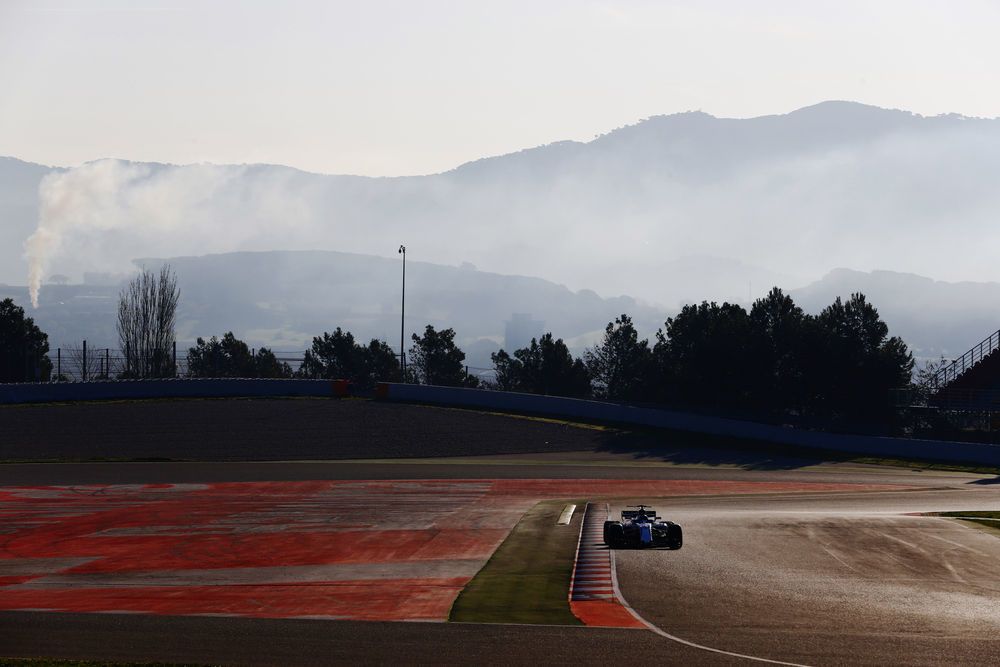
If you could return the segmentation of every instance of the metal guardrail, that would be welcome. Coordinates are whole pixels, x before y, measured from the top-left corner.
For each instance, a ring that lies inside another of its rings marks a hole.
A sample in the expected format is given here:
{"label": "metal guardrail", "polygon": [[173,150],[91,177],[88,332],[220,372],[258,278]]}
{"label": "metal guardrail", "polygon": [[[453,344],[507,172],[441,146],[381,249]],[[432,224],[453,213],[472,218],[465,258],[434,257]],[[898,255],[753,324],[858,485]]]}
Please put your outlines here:
{"label": "metal guardrail", "polygon": [[935,391],[940,391],[1000,347],[1000,330],[998,330],[936,373],[932,383]]}
{"label": "metal guardrail", "polygon": [[291,396],[320,397],[342,397],[350,395],[350,383],[345,380],[215,378],[194,379],[171,378],[151,380],[126,380],[75,382],[0,384],[0,404],[39,403],[51,402],[167,398],[227,397],[268,397]]}
{"label": "metal guardrail", "polygon": [[574,418],[601,422],[658,428],[717,436],[763,441],[809,448],[902,458],[963,462],[987,465],[1000,465],[1000,446],[971,442],[915,439],[836,433],[801,429],[744,420],[710,416],[673,410],[568,398],[476,389],[383,383],[376,386],[376,398],[389,401],[412,402]]}

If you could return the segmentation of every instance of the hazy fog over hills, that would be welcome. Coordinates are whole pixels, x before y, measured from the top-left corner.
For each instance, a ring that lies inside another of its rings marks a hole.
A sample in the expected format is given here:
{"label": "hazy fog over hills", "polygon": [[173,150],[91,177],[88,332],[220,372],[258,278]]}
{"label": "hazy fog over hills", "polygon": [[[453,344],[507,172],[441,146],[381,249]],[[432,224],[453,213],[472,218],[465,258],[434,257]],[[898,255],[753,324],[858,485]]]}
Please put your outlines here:
{"label": "hazy fog over hills", "polygon": [[[250,344],[288,352],[304,351],[312,337],[340,326],[364,340],[377,336],[398,349],[400,268],[399,259],[323,251],[275,252],[171,258],[167,260],[177,271],[181,293],[177,332],[181,349],[197,338],[233,331]],[[604,299],[588,289],[576,292],[542,279],[486,273],[470,266],[458,267],[408,261],[406,336],[428,324],[456,329],[458,342],[468,355],[467,363],[475,367],[490,367],[489,354],[500,347],[516,347],[548,330],[565,339],[577,355],[598,339],[605,324],[624,311],[633,317],[642,336],[650,337],[674,311],[622,297]],[[918,358],[955,357],[1000,327],[1000,283],[945,283],[914,275],[882,271],[861,272],[838,268],[809,286],[789,291],[800,306],[814,315],[839,297],[862,291],[875,304],[894,335],[903,337]],[[30,311],[56,347],[77,347],[83,338],[96,348],[116,345],[115,308],[119,287],[111,281],[107,284],[44,286],[39,308]],[[0,286],[0,299],[10,296],[30,309],[26,288]],[[512,339],[507,339],[507,325],[517,314],[531,316],[511,331]],[[704,258],[697,263],[722,269],[729,264]],[[165,260],[149,259],[141,263],[153,269]],[[733,300],[748,305],[745,296]]]}
{"label": "hazy fog over hills", "polygon": [[[947,116],[927,117],[846,102],[828,102],[783,115],[744,119],[721,119],[697,112],[655,117],[608,133],[586,143],[562,142],[465,164],[439,175],[385,178],[317,175],[279,166],[158,165],[102,160],[42,178],[39,205],[41,229],[27,248],[41,278],[54,272],[78,275],[84,270],[125,271],[134,257],[186,255],[243,250],[324,249],[387,256],[405,242],[416,260],[455,265],[468,261],[486,271],[534,276],[604,295],[627,294],[669,307],[696,294],[713,299],[760,292],[772,281],[754,281],[754,274],[778,275],[787,284],[805,284],[837,266],[906,271],[948,280],[996,280],[995,255],[1000,229],[993,223],[1000,199],[993,176],[1000,171],[1000,121]],[[3,197],[2,247],[23,245],[30,208]],[[683,257],[722,257],[732,268],[691,266]],[[5,261],[0,281],[24,282],[19,262]],[[31,172],[21,178],[27,188],[40,172],[36,166],[13,164]],[[961,240],[962,253],[948,250]]]}
{"label": "hazy fog over hills", "polygon": [[52,168],[26,162],[12,158],[0,157],[0,282],[24,284],[27,278],[28,265],[24,255],[24,242],[35,231],[38,220],[38,187],[41,180],[45,175],[54,172]]}
{"label": "hazy fog over hills", "polygon": [[[204,335],[231,328],[272,343],[358,322],[359,333],[395,339],[397,246],[406,243],[414,268],[412,314],[416,320],[455,326],[465,338],[495,337],[512,312],[529,312],[565,338],[591,333],[620,308],[598,298],[626,294],[649,306],[649,326],[684,303],[715,299],[747,303],[776,284],[792,290],[818,280],[836,266],[880,272],[837,272],[795,293],[811,311],[850,291],[864,290],[917,348],[950,354],[997,326],[995,285],[943,284],[932,280],[991,282],[1000,278],[995,259],[1000,233],[995,221],[1000,202],[994,174],[1000,173],[1000,121],[948,116],[926,117],[847,102],[827,102],[783,115],[728,120],[697,112],[658,116],[606,133],[589,142],[558,142],[506,155],[478,160],[437,175],[390,178],[320,175],[277,165],[170,165],[103,159],[70,169],[54,169],[10,159],[0,159],[0,283],[38,285],[55,272],[78,280],[84,272],[129,272],[134,258],[190,256],[248,251],[324,250],[375,256],[360,260],[342,254],[329,268],[320,256],[262,270],[244,257],[178,261],[190,322],[203,321],[197,307],[214,317],[209,326],[180,333]],[[566,298],[580,307],[585,289],[596,292],[582,324],[555,314]],[[318,302],[327,308],[311,322],[306,315]],[[470,263],[484,273],[453,268]]]}
{"label": "hazy fog over hills", "polygon": [[855,292],[861,292],[878,307],[881,317],[890,325],[892,334],[901,336],[910,346],[915,356],[925,358],[942,356],[955,358],[1000,328],[1000,282],[985,283],[967,282],[953,283],[938,281],[916,275],[883,271],[861,272],[838,268],[811,285],[790,292],[796,302],[808,312],[817,312],[839,296],[845,298]]}
{"label": "hazy fog over hills", "polygon": [[[176,271],[181,294],[177,332],[181,347],[199,337],[219,336],[231,330],[254,346],[266,345],[281,351],[302,351],[308,347],[312,337],[340,326],[366,341],[377,336],[398,349],[400,330],[400,260],[343,253],[315,251],[273,252],[141,260],[143,265],[154,269],[166,260]],[[605,299],[588,290],[574,291],[538,278],[499,275],[475,270],[471,265],[462,268],[407,261],[406,347],[411,333],[421,332],[426,324],[457,330],[457,341],[468,354],[467,362],[474,366],[489,366],[489,354],[503,346],[521,346],[546,331],[553,331],[579,353],[599,337],[606,323],[622,313],[629,313],[643,331],[654,332],[664,318],[663,310],[640,304],[628,297]],[[53,347],[72,347],[85,338],[95,347],[116,346],[115,309],[119,286],[113,285],[46,285],[32,316],[50,336]],[[9,296],[28,308],[26,289],[0,287],[0,299]],[[512,340],[507,340],[507,324],[517,314],[529,316],[521,327],[511,330]]]}

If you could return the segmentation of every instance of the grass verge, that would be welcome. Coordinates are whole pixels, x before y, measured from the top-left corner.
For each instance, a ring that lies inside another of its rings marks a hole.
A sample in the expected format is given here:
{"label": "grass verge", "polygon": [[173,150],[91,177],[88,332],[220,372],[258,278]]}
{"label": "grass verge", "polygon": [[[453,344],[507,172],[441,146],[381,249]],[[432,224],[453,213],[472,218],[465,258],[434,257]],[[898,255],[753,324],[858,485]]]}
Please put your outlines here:
{"label": "grass verge", "polygon": [[954,511],[937,513],[936,516],[955,518],[989,528],[1000,533],[1000,511]]}
{"label": "grass verge", "polygon": [[[570,611],[568,599],[570,581],[585,501],[542,501],[527,512],[486,564],[460,594],[453,605],[449,620],[454,622],[580,625],[580,621]],[[577,509],[569,526],[555,525],[560,513],[567,503],[576,503]]]}

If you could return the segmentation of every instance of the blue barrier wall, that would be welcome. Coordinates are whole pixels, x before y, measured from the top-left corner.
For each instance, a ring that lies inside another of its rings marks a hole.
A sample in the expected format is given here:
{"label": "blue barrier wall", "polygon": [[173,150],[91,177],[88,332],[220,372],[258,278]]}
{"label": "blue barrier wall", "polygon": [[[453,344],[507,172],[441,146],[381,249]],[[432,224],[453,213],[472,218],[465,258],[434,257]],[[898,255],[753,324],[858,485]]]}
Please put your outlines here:
{"label": "blue barrier wall", "polygon": [[344,394],[343,384],[338,386],[338,381],[295,379],[226,379],[176,379],[28,384],[0,384],[0,404],[72,401],[160,398],[215,397],[284,397],[291,396],[328,397]]}
{"label": "blue barrier wall", "polygon": [[840,434],[796,429],[745,421],[666,410],[576,399],[474,389],[398,384],[382,384],[375,394],[383,399],[567,417],[589,420],[668,429],[702,434],[758,440],[801,447],[846,452],[867,455],[995,465],[1000,465],[1000,446],[975,443]]}

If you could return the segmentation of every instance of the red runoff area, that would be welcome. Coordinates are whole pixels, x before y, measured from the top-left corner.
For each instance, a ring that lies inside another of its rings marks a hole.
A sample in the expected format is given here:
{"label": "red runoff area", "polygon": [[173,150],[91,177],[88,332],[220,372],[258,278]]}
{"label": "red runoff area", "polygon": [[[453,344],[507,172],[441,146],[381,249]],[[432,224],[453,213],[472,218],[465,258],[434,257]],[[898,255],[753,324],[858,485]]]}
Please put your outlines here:
{"label": "red runoff area", "polygon": [[[526,509],[542,498],[638,496],[855,490],[885,488],[844,484],[802,484],[688,481],[542,480],[402,480],[398,481],[341,481],[2,488],[0,499],[0,610],[35,609],[75,612],[122,611],[161,614],[214,614],[265,617],[316,617],[367,620],[446,620],[455,597],[496,549]],[[615,613],[594,608],[592,619]]]}
{"label": "red runoff area", "polygon": [[617,600],[594,600],[590,601],[570,601],[571,612],[587,626],[645,629],[646,626],[641,622],[624,606]]}

